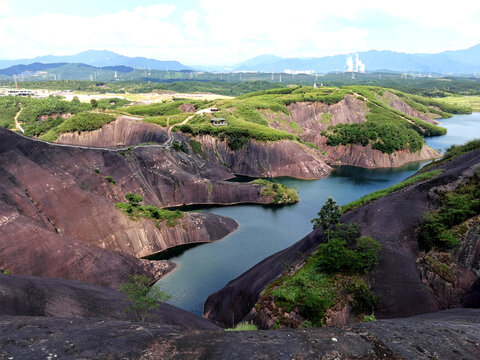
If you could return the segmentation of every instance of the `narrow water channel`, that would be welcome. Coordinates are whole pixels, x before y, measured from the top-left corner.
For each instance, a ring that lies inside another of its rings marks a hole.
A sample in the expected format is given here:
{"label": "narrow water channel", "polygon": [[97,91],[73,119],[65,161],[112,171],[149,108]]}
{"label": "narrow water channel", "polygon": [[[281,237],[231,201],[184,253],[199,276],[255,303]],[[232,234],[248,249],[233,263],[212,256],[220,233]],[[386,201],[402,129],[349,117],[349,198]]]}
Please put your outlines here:
{"label": "narrow water channel", "polygon": [[[203,210],[235,219],[239,224],[238,230],[219,241],[194,247],[171,259],[177,264],[177,269],[158,282],[162,289],[172,295],[169,303],[199,315],[202,314],[204,301],[211,293],[220,289],[233,279],[266,257],[291,245],[309,233],[312,229],[310,219],[314,217],[327,198],[331,196],[340,204],[345,204],[373,191],[388,187],[407,178],[420,168],[421,163],[411,163],[400,168],[390,169],[376,169],[370,170],[348,166],[337,167],[328,178],[312,181],[304,181],[287,178],[279,178],[280,182],[297,189],[301,201],[295,205],[279,208],[249,205],[207,208]],[[435,149],[444,150],[453,144],[462,144],[469,140],[480,137],[480,112],[469,115],[458,115],[441,121],[441,125],[448,129],[448,135],[427,139],[427,144]]]}

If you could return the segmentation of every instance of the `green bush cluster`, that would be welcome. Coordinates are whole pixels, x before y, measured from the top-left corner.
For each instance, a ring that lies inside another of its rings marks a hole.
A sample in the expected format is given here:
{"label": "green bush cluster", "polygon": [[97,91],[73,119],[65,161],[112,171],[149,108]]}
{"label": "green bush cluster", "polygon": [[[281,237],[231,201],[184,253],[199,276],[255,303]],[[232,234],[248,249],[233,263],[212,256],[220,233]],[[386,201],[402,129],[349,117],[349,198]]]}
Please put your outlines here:
{"label": "green bush cluster", "polygon": [[456,190],[444,193],[442,197],[440,209],[429,213],[425,217],[423,224],[420,226],[418,239],[420,247],[425,250],[429,250],[435,248],[440,250],[453,248],[459,244],[459,234],[451,228],[458,225],[472,217],[480,214],[480,173],[478,170],[471,180],[466,184],[459,186]]}
{"label": "green bush cluster", "polygon": [[369,237],[361,237],[357,239],[353,248],[349,248],[346,241],[331,235],[333,237],[325,244],[320,245],[318,252],[318,257],[317,266],[319,271],[331,273],[335,273],[339,272],[346,273],[366,273],[372,269],[379,262],[378,253],[380,249],[380,244],[376,241]]}
{"label": "green bush cluster", "polygon": [[245,121],[231,116],[227,117],[228,126],[215,127],[211,125],[209,117],[197,115],[186,124],[178,127],[180,131],[194,135],[210,135],[218,137],[222,140],[226,140],[231,149],[236,150],[246,145],[251,138],[260,141],[277,141],[286,139],[293,140],[299,140],[298,136],[283,131],[270,128],[269,127]]}
{"label": "green bush cluster", "polygon": [[26,123],[34,123],[40,116],[54,114],[54,113],[67,114],[67,113],[74,114],[91,110],[91,105],[88,103],[82,103],[78,100],[66,101],[56,97],[50,97],[41,99],[31,98],[22,98],[21,102],[23,109],[19,117],[19,121]]}
{"label": "green bush cluster", "polygon": [[126,99],[118,98],[108,98],[106,99],[102,99],[96,100],[97,106],[99,108],[104,110],[109,109],[116,109],[124,106],[131,103],[131,101]]}
{"label": "green bush cluster", "polygon": [[57,130],[59,133],[72,132],[93,131],[101,128],[105,125],[115,120],[115,117],[111,115],[101,113],[83,112],[75,115],[67,119],[57,126]]}
{"label": "green bush cluster", "polygon": [[20,109],[19,103],[19,99],[17,97],[13,97],[9,96],[10,97],[0,97],[0,126],[9,129],[15,128],[15,122],[14,120],[15,116]]}
{"label": "green bush cluster", "polygon": [[134,193],[129,193],[125,196],[126,202],[120,202],[116,203],[115,207],[129,216],[131,219],[136,220],[143,218],[154,220],[157,227],[163,222],[170,227],[177,225],[179,220],[183,217],[184,213],[178,209],[174,211],[165,209],[161,209],[153,205],[142,205],[139,203],[143,202],[143,198],[139,195]]}
{"label": "green bush cluster", "polygon": [[250,183],[260,185],[264,187],[262,191],[262,196],[273,196],[273,203],[276,204],[281,205],[297,203],[299,200],[298,194],[295,190],[288,187],[286,185],[264,179],[256,179]]}
{"label": "green bush cluster", "polygon": [[300,315],[314,326],[319,326],[323,325],[326,312],[331,307],[342,297],[352,294],[351,306],[355,314],[370,314],[378,305],[379,299],[371,291],[363,280],[362,276],[373,268],[379,260],[380,243],[369,237],[359,237],[358,224],[338,224],[331,232],[329,243],[322,244],[317,252],[308,258],[304,266],[293,275],[285,275],[267,288],[266,292],[271,294],[276,305],[284,311],[290,312],[299,308]]}
{"label": "green bush cluster", "polygon": [[[413,152],[420,151],[424,144],[423,136],[436,136],[446,134],[446,129],[434,125],[417,118],[406,115],[393,108],[384,102],[378,99],[374,93],[378,94],[381,89],[355,86],[350,86],[345,88],[368,99],[367,105],[369,110],[366,115],[367,122],[358,124],[339,124],[334,127],[330,127],[321,134],[327,137],[327,144],[332,146],[354,144],[358,144],[364,146],[371,144],[372,148],[390,154],[399,150],[407,149]],[[420,104],[418,104],[417,108],[421,107],[421,110],[431,112]],[[410,103],[413,104],[413,100],[409,99]]]}
{"label": "green bush cluster", "polygon": [[171,115],[159,116],[151,117],[147,117],[142,120],[143,122],[156,124],[160,126],[165,127],[172,126],[182,122],[183,121],[189,116],[192,114],[186,113],[179,113],[181,114]]}
{"label": "green bush cluster", "polygon": [[197,101],[183,101],[177,101],[161,103],[156,103],[148,105],[134,105],[126,108],[125,111],[133,115],[148,116],[168,116],[180,114],[183,114],[183,111],[178,108],[183,104],[187,103],[192,103],[197,106],[200,103]]}

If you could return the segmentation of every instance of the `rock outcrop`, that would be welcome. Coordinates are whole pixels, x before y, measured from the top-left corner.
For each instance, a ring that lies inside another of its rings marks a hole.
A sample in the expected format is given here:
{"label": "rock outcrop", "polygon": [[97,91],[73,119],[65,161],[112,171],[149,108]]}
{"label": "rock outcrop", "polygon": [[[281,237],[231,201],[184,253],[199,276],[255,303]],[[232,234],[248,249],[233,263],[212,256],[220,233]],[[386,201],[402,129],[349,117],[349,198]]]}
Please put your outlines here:
{"label": "rock outcrop", "polygon": [[[115,202],[124,201],[125,194],[132,192],[142,195],[145,204],[152,204],[161,207],[194,204],[270,203],[272,199],[261,195],[262,187],[258,185],[244,184],[220,181],[233,175],[224,166],[206,163],[203,159],[180,152],[163,149],[158,147],[140,148],[122,153],[118,151],[47,144],[27,138],[0,128],[0,201],[1,219],[0,248],[5,249],[0,258],[0,268],[8,268],[17,273],[32,275],[65,277],[97,283],[103,279],[94,279],[102,269],[114,271],[114,265],[123,262],[117,253],[98,251],[97,259],[102,258],[107,262],[95,269],[96,261],[83,259],[83,269],[76,269],[70,259],[85,258],[88,253],[97,251],[93,246],[122,252],[138,257],[146,256],[174,246],[188,243],[213,241],[222,238],[238,226],[234,220],[208,213],[187,213],[172,227],[163,223],[158,227],[154,221],[146,219],[135,221],[115,208]],[[139,263],[134,264],[129,259],[118,271],[125,280],[124,274],[144,266]],[[57,260],[62,257],[66,259],[64,268]],[[113,284],[118,283],[117,275],[111,275]],[[27,235],[26,228],[32,230],[32,235]],[[9,242],[18,238],[14,246]],[[42,271],[39,258],[45,267]],[[167,263],[161,272],[168,269]]]}
{"label": "rock outcrop", "polygon": [[[288,106],[290,116],[283,113],[272,113],[265,110],[262,115],[268,120],[271,127],[289,132],[300,136],[303,141],[312,143],[325,152],[325,161],[334,165],[348,165],[368,168],[399,167],[409,162],[424,161],[439,158],[441,154],[426,145],[419,151],[413,153],[407,150],[396,151],[392,154],[384,153],[378,150],[372,149],[371,145],[363,146],[359,145],[337,146],[327,146],[327,138],[320,134],[330,126],[341,124],[351,124],[365,122],[368,108],[365,102],[353,95],[346,95],[344,99],[335,104],[329,105],[317,102],[298,102]],[[427,115],[415,110],[397,96],[386,91],[384,96],[393,108],[411,116],[416,117],[433,124],[439,123]],[[294,122],[298,127],[290,126]]]}
{"label": "rock outcrop", "polygon": [[261,143],[251,139],[246,146],[234,151],[229,148],[226,142],[213,137],[204,135],[194,138],[202,144],[205,153],[209,162],[215,162],[226,165],[234,174],[255,177],[280,177],[285,176],[309,180],[322,178],[328,176],[331,170],[330,166],[325,163],[326,157],[321,152],[306,145],[287,140],[273,142]]}
{"label": "rock outcrop", "polygon": [[[205,162],[222,166],[224,171],[224,178],[231,177],[235,174],[253,177],[271,177],[286,176],[304,179],[317,179],[327,176],[332,169],[324,162],[327,158],[319,151],[302,144],[293,141],[261,142],[250,140],[246,146],[234,151],[229,148],[226,142],[210,136],[200,136],[195,139],[202,144],[204,156],[197,156],[197,162]],[[87,132],[62,134],[56,143],[103,148],[113,148],[138,145],[144,143],[157,143],[161,145],[167,144],[170,135],[172,140],[187,144],[192,137],[179,133],[168,133],[166,129],[154,124],[144,123],[140,120],[122,117],[98,130]]]}
{"label": "rock outcrop", "polygon": [[[35,316],[61,318],[89,318],[119,320],[136,320],[134,315],[124,310],[129,306],[125,296],[121,293],[115,290],[71,280],[49,279],[34,277],[7,275],[0,275],[0,315],[22,316]],[[161,302],[146,318],[149,322],[175,325],[190,329],[214,330],[219,328],[209,321],[193,314]]]}
{"label": "rock outcrop", "polygon": [[[453,190],[461,183],[472,177],[476,169],[480,167],[480,150],[475,150],[439,166],[444,172],[432,179],[417,183],[343,214],[341,221],[347,223],[355,222],[360,224],[360,231],[363,236],[370,236],[381,243],[380,262],[369,275],[368,279],[374,293],[380,297],[380,306],[376,313],[377,318],[406,317],[424,313],[435,312],[447,307],[460,305],[474,289],[476,276],[472,276],[473,270],[461,265],[460,257],[456,261],[460,272],[456,277],[465,279],[456,283],[455,292],[459,296],[453,304],[450,297],[441,298],[442,292],[431,291],[431,284],[420,276],[416,261],[421,255],[418,246],[416,229],[421,223],[426,212],[439,206],[437,191],[448,189]],[[284,273],[285,268],[301,264],[324,240],[321,229],[317,229],[290,247],[267,258],[235,279],[229,282],[224,288],[210,296],[205,303],[204,315],[223,326],[231,326],[234,318],[236,323],[241,321],[250,311],[267,285],[273,282]],[[480,238],[476,237],[472,242],[475,250],[479,247]],[[475,258],[479,255],[475,251],[469,254],[469,258]],[[475,302],[475,298],[470,296],[470,307]]]}
{"label": "rock outcrop", "polygon": [[97,130],[78,133],[63,133],[56,142],[60,144],[66,144],[82,146],[105,148],[112,147],[122,147],[135,145],[152,142],[161,144],[166,142],[168,138],[166,129],[156,125],[142,122],[141,119],[134,120],[132,117],[119,117],[119,118]]}
{"label": "rock outcrop", "polygon": [[435,150],[425,145],[420,151],[414,153],[407,150],[403,150],[397,151],[391,154],[384,153],[378,150],[372,149],[371,145],[363,146],[354,144],[348,145],[328,146],[326,143],[326,138],[318,134],[313,141],[318,146],[324,150],[329,158],[331,164],[338,165],[348,165],[366,168],[375,168],[398,167],[410,162],[426,161],[441,157],[441,154]]}
{"label": "rock outcrop", "polygon": [[425,316],[402,319],[386,320],[362,324],[347,328],[327,327],[323,328],[273,331],[245,331],[241,332],[190,330],[174,325],[145,323],[139,324],[126,321],[90,319],[64,319],[56,318],[0,316],[0,357],[19,359],[42,359],[46,358],[73,359],[200,359],[309,359],[378,359],[401,360],[456,359],[475,360],[480,357],[480,311],[473,309],[455,309]]}
{"label": "rock outcrop", "polygon": [[387,100],[390,106],[399,111],[407,115],[418,118],[429,123],[437,125],[440,123],[431,117],[431,116],[436,114],[426,114],[418,111],[414,109],[398,96],[388,91],[384,91],[383,99]]}

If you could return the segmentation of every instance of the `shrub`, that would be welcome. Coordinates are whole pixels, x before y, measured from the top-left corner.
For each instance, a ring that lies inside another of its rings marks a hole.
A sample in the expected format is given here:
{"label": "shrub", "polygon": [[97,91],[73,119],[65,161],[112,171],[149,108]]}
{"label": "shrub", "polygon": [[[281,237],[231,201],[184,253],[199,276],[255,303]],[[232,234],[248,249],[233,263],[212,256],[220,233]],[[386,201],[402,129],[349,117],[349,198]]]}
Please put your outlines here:
{"label": "shrub", "polygon": [[105,125],[115,120],[115,117],[107,114],[83,112],[76,115],[66,120],[57,127],[58,132],[72,132],[91,131],[96,130],[101,128]]}
{"label": "shrub", "polygon": [[145,275],[131,275],[128,282],[120,284],[119,289],[120,292],[124,293],[130,305],[124,311],[132,313],[137,321],[144,321],[151,314],[153,310],[159,307],[161,302],[167,301],[170,297],[166,292],[161,291],[158,286],[150,288],[149,285],[150,281]]}
{"label": "shrub", "polygon": [[105,176],[105,180],[109,183],[111,184],[115,184],[117,182],[110,176]]}
{"label": "shrub", "polygon": [[362,281],[353,284],[347,291],[353,295],[352,310],[356,315],[360,314],[373,313],[378,306],[379,302],[379,298],[370,290],[366,284]]}
{"label": "shrub", "polygon": [[143,199],[140,195],[133,193],[127,193],[129,194],[125,195],[125,199],[129,202],[130,205],[135,206],[139,205],[143,200]]}

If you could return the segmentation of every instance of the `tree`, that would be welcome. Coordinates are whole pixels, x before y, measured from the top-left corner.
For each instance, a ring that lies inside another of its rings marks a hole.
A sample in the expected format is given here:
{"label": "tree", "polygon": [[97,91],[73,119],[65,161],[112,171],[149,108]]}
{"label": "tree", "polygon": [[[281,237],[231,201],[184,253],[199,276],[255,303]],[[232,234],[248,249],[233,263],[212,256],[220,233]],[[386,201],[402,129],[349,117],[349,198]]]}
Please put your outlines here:
{"label": "tree", "polygon": [[93,99],[92,99],[91,98],[90,103],[92,107],[92,109],[96,109],[98,107],[98,103],[97,100]]}
{"label": "tree", "polygon": [[332,197],[329,197],[318,213],[318,217],[311,220],[314,230],[320,226],[322,227],[327,236],[328,241],[329,239],[329,228],[335,225],[339,222],[342,212],[340,207]]}
{"label": "tree", "polygon": [[149,287],[150,281],[145,275],[131,275],[128,282],[120,284],[119,291],[125,294],[129,304],[125,311],[130,312],[134,315],[137,321],[145,321],[146,317],[150,315],[152,311],[160,306],[160,302],[168,300],[171,296],[165,292],[161,291],[159,287]]}

